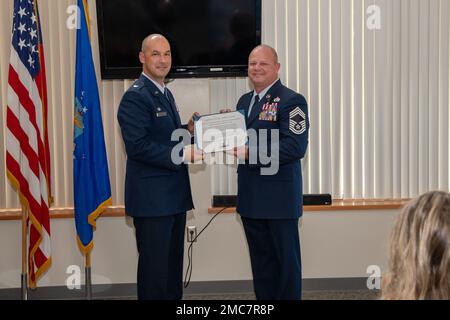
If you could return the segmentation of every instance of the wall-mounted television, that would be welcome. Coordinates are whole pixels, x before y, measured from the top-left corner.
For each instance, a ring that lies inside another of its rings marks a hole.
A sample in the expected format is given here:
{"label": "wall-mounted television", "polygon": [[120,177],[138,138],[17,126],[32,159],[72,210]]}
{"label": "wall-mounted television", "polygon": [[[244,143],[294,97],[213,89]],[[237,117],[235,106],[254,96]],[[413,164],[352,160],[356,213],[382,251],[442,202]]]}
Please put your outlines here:
{"label": "wall-mounted television", "polygon": [[172,53],[172,69],[167,78],[208,77],[233,77],[246,76],[248,56],[253,47],[261,43],[261,0],[97,0],[97,17],[102,79],[134,79],[140,76],[142,69],[138,56],[141,47],[142,41],[148,34],[157,33],[164,35],[170,42]]}

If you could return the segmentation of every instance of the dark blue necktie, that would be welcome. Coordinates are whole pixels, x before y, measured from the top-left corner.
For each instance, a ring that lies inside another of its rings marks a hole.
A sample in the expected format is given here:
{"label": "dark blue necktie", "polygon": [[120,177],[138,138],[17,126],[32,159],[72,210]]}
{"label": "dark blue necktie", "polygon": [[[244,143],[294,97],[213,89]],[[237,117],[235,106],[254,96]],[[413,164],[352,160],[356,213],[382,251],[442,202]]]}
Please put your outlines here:
{"label": "dark blue necktie", "polygon": [[169,99],[169,95],[168,91],[170,91],[166,88],[164,88],[164,94],[171,107],[170,110],[171,108],[172,117],[173,115],[175,119],[174,108],[174,107],[172,103],[170,97]]}
{"label": "dark blue necktie", "polygon": [[168,88],[164,88],[164,95],[168,102],[170,107],[170,111],[173,119],[178,125],[177,112],[176,107],[169,97],[169,92]]}
{"label": "dark blue necktie", "polygon": [[170,102],[168,91],[168,89],[166,88],[164,88],[164,94],[168,101]]}
{"label": "dark blue necktie", "polygon": [[259,95],[256,95],[254,99],[254,103],[253,104],[249,109],[248,113],[248,117],[250,117],[250,115],[253,109],[259,102]]}

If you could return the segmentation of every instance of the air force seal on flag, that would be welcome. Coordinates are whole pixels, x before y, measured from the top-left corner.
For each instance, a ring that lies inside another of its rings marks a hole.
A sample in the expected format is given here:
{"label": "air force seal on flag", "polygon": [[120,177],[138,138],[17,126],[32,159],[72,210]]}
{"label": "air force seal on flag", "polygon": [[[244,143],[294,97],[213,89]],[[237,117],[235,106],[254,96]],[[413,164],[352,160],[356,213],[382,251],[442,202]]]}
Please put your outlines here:
{"label": "air force seal on flag", "polygon": [[297,135],[299,135],[303,134],[306,130],[306,116],[304,112],[302,111],[300,107],[296,107],[295,109],[290,112],[289,121],[289,125],[290,131]]}

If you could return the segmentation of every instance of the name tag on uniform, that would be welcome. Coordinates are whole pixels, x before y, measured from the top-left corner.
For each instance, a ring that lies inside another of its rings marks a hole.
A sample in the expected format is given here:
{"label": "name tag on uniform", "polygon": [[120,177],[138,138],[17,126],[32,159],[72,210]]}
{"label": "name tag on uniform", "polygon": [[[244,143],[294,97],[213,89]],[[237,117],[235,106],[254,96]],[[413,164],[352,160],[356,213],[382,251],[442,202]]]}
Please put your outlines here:
{"label": "name tag on uniform", "polygon": [[156,115],[158,118],[162,117],[166,117],[167,116],[167,112],[157,112]]}

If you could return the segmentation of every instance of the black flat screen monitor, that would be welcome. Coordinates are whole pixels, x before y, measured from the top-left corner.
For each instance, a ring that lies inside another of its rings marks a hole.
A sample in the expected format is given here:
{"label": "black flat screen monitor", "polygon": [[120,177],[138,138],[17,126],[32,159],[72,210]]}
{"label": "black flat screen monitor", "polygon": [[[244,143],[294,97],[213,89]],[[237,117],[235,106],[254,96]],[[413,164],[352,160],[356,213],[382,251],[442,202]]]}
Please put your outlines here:
{"label": "black flat screen monitor", "polygon": [[261,0],[97,0],[97,15],[102,79],[134,79],[140,76],[142,66],[138,57],[143,39],[149,34],[156,33],[164,35],[170,42],[172,53],[172,68],[168,78],[204,77],[238,77],[247,75],[248,55],[255,46],[261,43]]}

